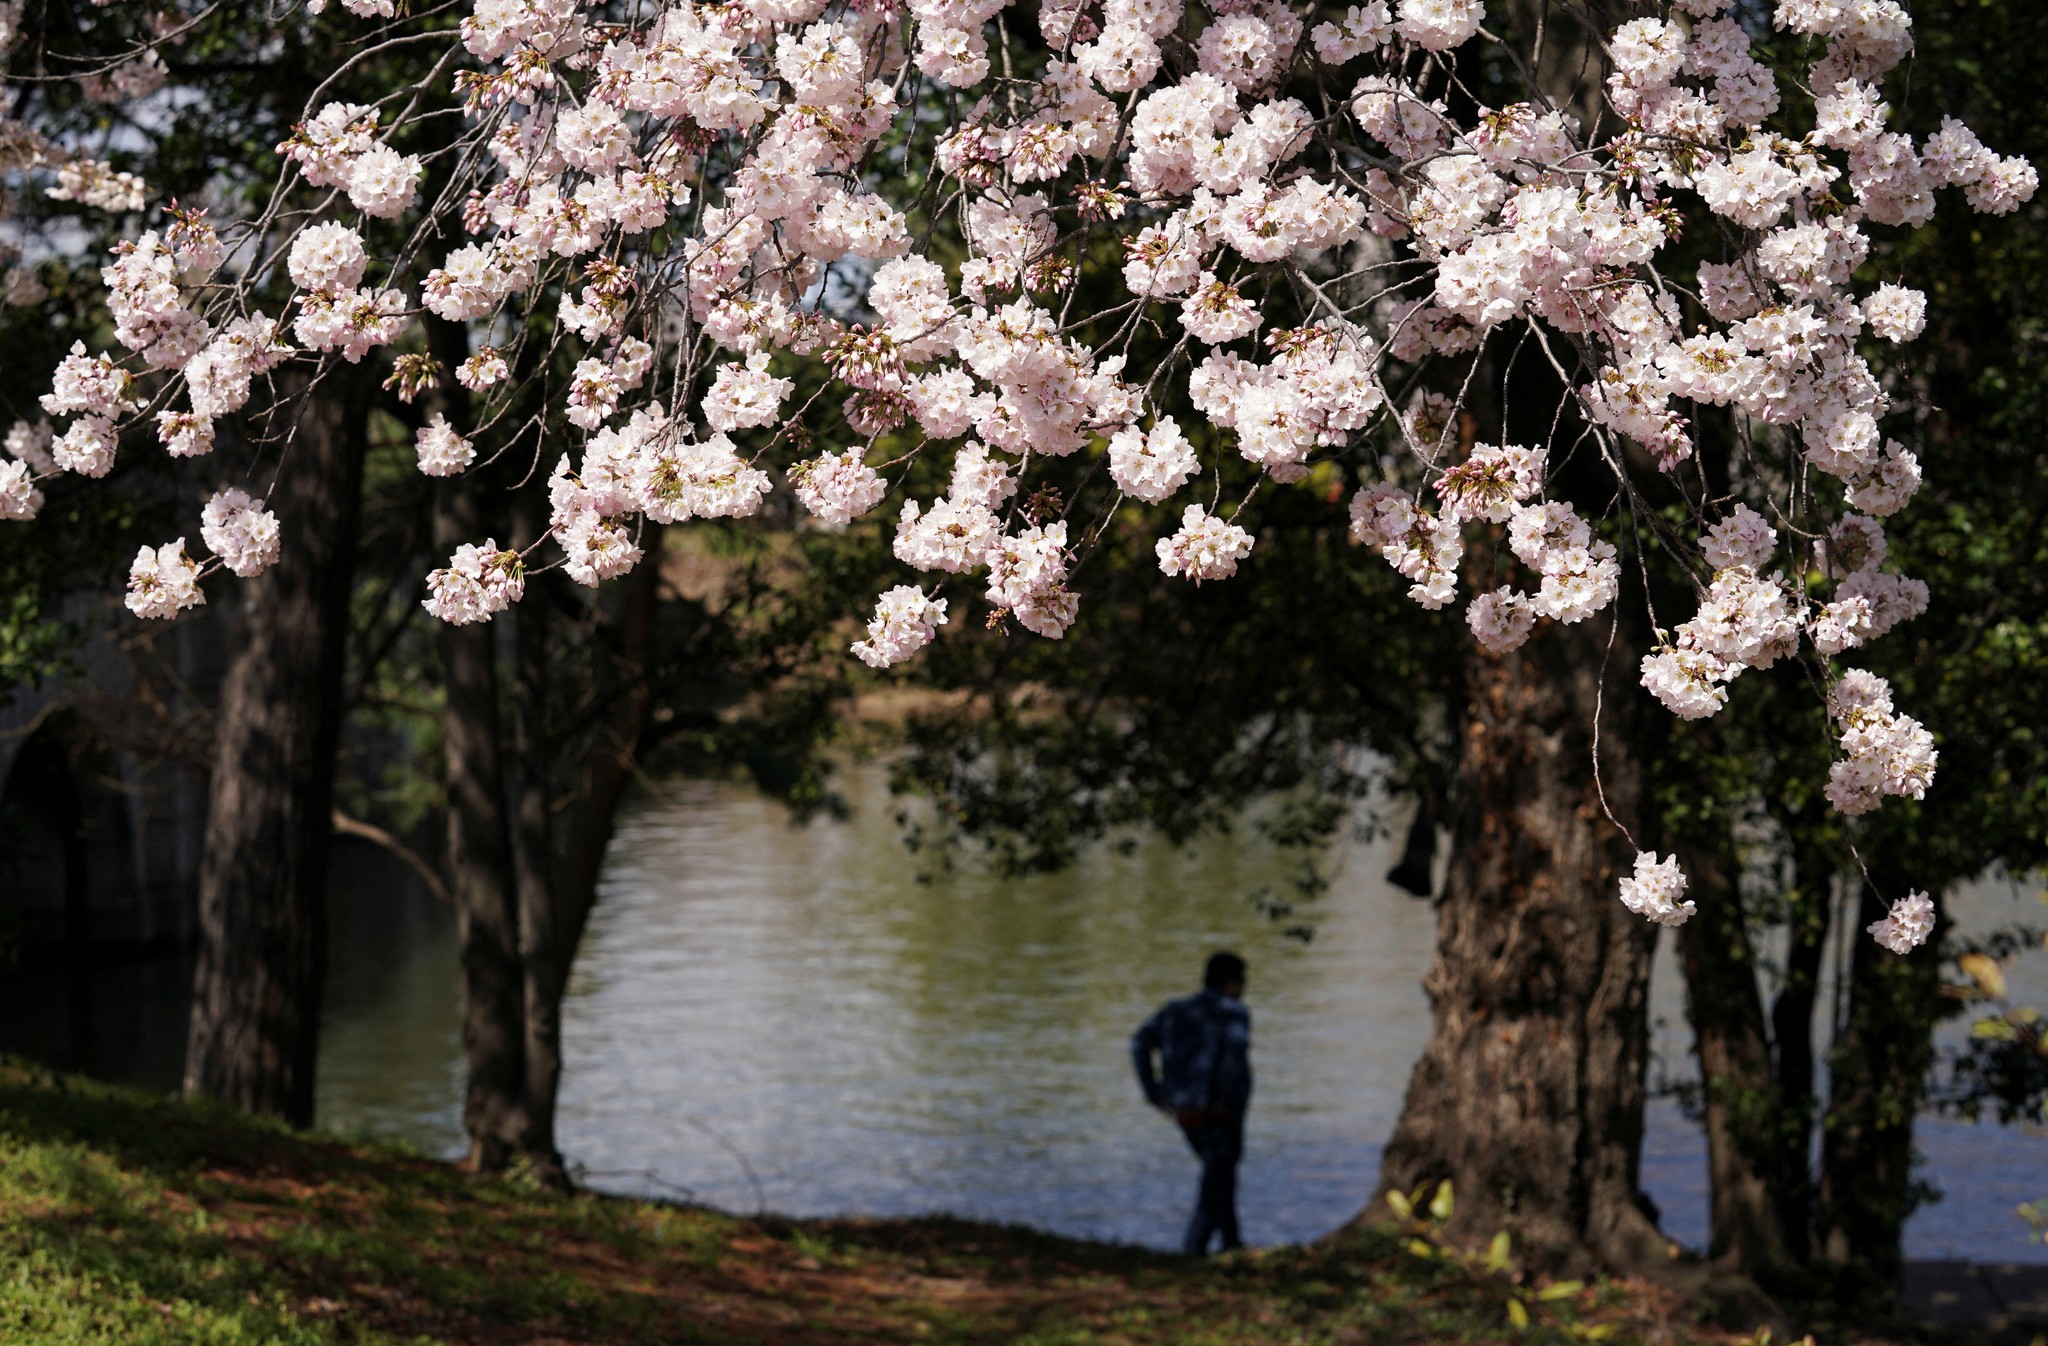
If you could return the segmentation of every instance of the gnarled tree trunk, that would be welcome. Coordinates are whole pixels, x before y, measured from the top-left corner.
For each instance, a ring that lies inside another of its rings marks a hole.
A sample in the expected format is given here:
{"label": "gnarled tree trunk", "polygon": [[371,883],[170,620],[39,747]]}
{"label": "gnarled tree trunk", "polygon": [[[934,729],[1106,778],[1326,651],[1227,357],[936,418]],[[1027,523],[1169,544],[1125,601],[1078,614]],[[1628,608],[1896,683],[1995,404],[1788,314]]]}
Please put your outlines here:
{"label": "gnarled tree trunk", "polygon": [[279,519],[283,545],[276,565],[230,590],[239,608],[234,651],[222,686],[209,814],[200,878],[199,945],[184,1092],[217,1097],[248,1111],[308,1126],[313,1116],[317,1032],[325,964],[325,906],[335,763],[343,714],[342,678],[350,591],[354,570],[368,406],[352,369],[333,369],[296,402],[294,427],[268,503]]}
{"label": "gnarled tree trunk", "polygon": [[[1645,1091],[1648,977],[1656,928],[1621,906],[1616,888],[1634,853],[1606,815],[1589,766],[1605,636],[1587,625],[1546,625],[1519,652],[1496,658],[1475,649],[1449,869],[1439,911],[1437,957],[1424,983],[1432,1003],[1433,1033],[1413,1073],[1400,1121],[1383,1155],[1380,1194],[1450,1179],[1458,1196],[1450,1235],[1478,1242],[1503,1228],[1516,1232],[1537,1261],[1557,1270],[1638,1268],[1664,1260],[1666,1244],[1642,1206],[1637,1180]],[[1608,698],[1599,765],[1608,805],[1634,826],[1640,810],[1639,774],[1627,748],[1625,696]]]}

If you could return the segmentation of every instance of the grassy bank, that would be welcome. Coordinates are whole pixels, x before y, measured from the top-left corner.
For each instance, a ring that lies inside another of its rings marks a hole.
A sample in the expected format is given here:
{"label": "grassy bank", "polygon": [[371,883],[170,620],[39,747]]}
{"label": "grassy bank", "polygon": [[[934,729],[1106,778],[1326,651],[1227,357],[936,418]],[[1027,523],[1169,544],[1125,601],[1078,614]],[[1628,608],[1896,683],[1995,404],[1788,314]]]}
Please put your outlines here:
{"label": "grassy bank", "polygon": [[541,1346],[569,1343],[1016,1343],[1050,1346],[1571,1340],[1730,1340],[1671,1321],[1668,1301],[1645,1288],[1599,1284],[1538,1301],[1530,1330],[1512,1329],[1501,1289],[1407,1251],[1388,1233],[1205,1263],[951,1220],[801,1222],[745,1219],[695,1208],[589,1195],[566,1198],[487,1180],[397,1150],[292,1134],[230,1115],[57,1075],[0,1057],[0,1343],[81,1343],[446,1343]]}

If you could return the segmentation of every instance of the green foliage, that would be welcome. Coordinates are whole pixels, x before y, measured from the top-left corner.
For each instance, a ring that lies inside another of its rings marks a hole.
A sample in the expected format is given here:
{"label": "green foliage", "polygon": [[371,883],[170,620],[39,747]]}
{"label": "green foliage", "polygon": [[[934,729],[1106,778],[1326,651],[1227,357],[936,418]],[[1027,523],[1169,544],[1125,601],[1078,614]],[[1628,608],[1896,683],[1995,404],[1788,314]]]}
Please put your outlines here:
{"label": "green foliage", "polygon": [[[1160,574],[1151,554],[1160,519],[1134,508],[1069,520],[1070,536],[1085,540],[1073,585],[1081,596],[1079,621],[1058,643],[987,627],[1000,619],[977,602],[955,599],[948,628],[910,672],[872,680],[940,694],[911,716],[894,783],[935,803],[912,840],[925,846],[970,841],[1005,871],[1057,869],[1090,841],[1136,829],[1156,830],[1175,842],[1242,824],[1247,801],[1268,801],[1260,825],[1277,842],[1312,850],[1339,828],[1371,782],[1361,746],[1393,764],[1397,786],[1435,788],[1450,751],[1443,706],[1456,685],[1459,630],[1405,599],[1406,584],[1377,555],[1345,538],[1348,474],[1326,463],[1299,486],[1264,486],[1242,519],[1257,534],[1256,548],[1233,580],[1196,586]],[[877,529],[838,540],[836,564],[875,583],[886,570],[886,536]],[[1067,460],[1077,478],[1102,470],[1100,445]],[[1215,433],[1184,416],[1189,436]]]}
{"label": "green foliage", "polygon": [[946,822],[983,839],[1007,869],[1042,869],[1064,864],[1078,847],[1117,828],[1146,827],[1177,841],[1239,823],[1247,801],[1278,798],[1283,806],[1266,824],[1276,840],[1311,846],[1327,838],[1368,783],[1355,746],[1368,744],[1419,777],[1440,761],[1428,703],[1445,667],[1402,648],[1398,599],[1359,549],[1339,550],[1334,530],[1306,537],[1281,525],[1260,537],[1259,578],[1205,586],[1201,592],[1157,592],[1173,582],[1137,569],[1087,591],[1081,621],[1059,648],[997,648],[963,641],[933,659],[935,681],[968,694],[967,711],[919,718],[897,780],[946,800]]}

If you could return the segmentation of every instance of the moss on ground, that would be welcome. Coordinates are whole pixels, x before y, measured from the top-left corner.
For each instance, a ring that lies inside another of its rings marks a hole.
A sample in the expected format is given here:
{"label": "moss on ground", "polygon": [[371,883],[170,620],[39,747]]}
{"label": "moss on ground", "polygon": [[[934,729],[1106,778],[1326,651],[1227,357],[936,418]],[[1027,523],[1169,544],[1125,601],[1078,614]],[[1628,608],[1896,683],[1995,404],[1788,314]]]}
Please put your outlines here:
{"label": "moss on ground", "polygon": [[1645,1287],[1601,1283],[1544,1302],[1545,1319],[1519,1331],[1506,1323],[1498,1291],[1403,1249],[1393,1233],[1364,1231],[1305,1248],[1267,1250],[1205,1262],[955,1220],[809,1221],[746,1219],[695,1207],[585,1194],[568,1197],[487,1179],[389,1147],[296,1134],[213,1107],[188,1105],[0,1059],[0,1342],[51,1346],[189,1344],[555,1346],[571,1343],[1016,1343],[1020,1346],[1231,1346],[1282,1343],[1426,1343],[1593,1339],[1662,1342],[1729,1340],[1674,1324],[1669,1298]]}

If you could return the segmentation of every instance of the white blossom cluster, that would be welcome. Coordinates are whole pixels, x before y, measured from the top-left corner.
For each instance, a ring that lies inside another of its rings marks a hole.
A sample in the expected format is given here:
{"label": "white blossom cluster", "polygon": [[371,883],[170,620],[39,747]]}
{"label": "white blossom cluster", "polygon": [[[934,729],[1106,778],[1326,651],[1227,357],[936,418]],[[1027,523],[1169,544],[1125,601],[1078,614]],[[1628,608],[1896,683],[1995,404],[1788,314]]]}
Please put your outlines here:
{"label": "white blossom cluster", "polygon": [[947,600],[930,598],[915,586],[898,586],[881,595],[874,618],[868,623],[868,638],[853,645],[853,652],[871,667],[883,668],[901,661],[931,642],[938,626],[946,623]]}
{"label": "white blossom cluster", "polygon": [[5,457],[0,459],[0,519],[24,521],[33,519],[43,506],[44,498],[35,481],[38,476],[52,474],[56,469],[51,449],[53,434],[48,421],[31,422],[16,420],[4,438]]}
{"label": "white blossom cluster", "polygon": [[494,538],[480,545],[464,544],[458,548],[448,567],[435,570],[428,577],[429,594],[425,605],[436,617],[455,625],[466,625],[487,620],[523,597],[525,570],[518,553],[498,548]]}
{"label": "white blossom cluster", "polygon": [[887,484],[881,475],[863,461],[864,451],[857,446],[837,454],[825,453],[800,465],[790,474],[799,503],[815,518],[828,527],[843,527],[880,504],[887,494]]}
{"label": "white blossom cluster", "polygon": [[1108,439],[1107,454],[1111,479],[1125,496],[1153,505],[1173,496],[1199,469],[1199,458],[1171,416],[1161,417],[1149,431],[1131,425],[1119,430]]}
{"label": "white blossom cluster", "polygon": [[1413,581],[1409,593],[1417,602],[1432,610],[1443,608],[1455,595],[1456,572],[1465,550],[1460,532],[1448,522],[1415,507],[1414,499],[1406,490],[1383,481],[1355,494],[1350,505],[1351,535],[1363,544],[1377,548],[1399,573]]}
{"label": "white blossom cluster", "polygon": [[1024,529],[1016,537],[1003,536],[984,559],[990,573],[986,597],[997,612],[1007,611],[1027,629],[1047,638],[1059,639],[1073,623],[1079,602],[1067,588],[1067,530],[1064,521]]}
{"label": "white blossom cluster", "polygon": [[1929,894],[1915,890],[1893,904],[1886,916],[1866,927],[1867,932],[1881,945],[1893,953],[1903,955],[1922,944],[1932,931],[1936,914]]}
{"label": "white blossom cluster", "polygon": [[1828,692],[1829,712],[1841,731],[1839,743],[1844,756],[1833,763],[1825,793],[1836,810],[1851,815],[1868,812],[1881,804],[1883,796],[1922,798],[1933,777],[1937,755],[1930,732],[1916,720],[1894,712],[1889,684],[1882,678],[1863,670],[1848,670]]}
{"label": "white blossom cluster", "polygon": [[1172,535],[1157,542],[1156,551],[1162,572],[1170,576],[1183,576],[1197,582],[1228,578],[1235,573],[1238,562],[1250,553],[1254,540],[1246,530],[1210,513],[1200,505],[1191,503],[1184,511],[1181,527]]}
{"label": "white blossom cluster", "polygon": [[1674,855],[1659,861],[1655,852],[1637,853],[1632,874],[1620,880],[1621,900],[1628,909],[1660,925],[1675,927],[1682,924],[1696,912],[1696,904],[1682,898],[1689,883]]}
{"label": "white blossom cluster", "polygon": [[[32,518],[51,473],[103,476],[145,402],[171,456],[211,453],[217,420],[245,408],[254,379],[295,355],[359,362],[413,334],[420,309],[468,329],[472,350],[451,375],[480,402],[476,426],[431,420],[417,438],[423,473],[461,475],[508,397],[531,316],[551,317],[568,376],[549,389],[574,438],[549,478],[549,529],[515,548],[467,546],[430,580],[427,609],[451,621],[483,621],[520,597],[529,556],[594,586],[643,560],[643,526],[754,515],[775,486],[773,446],[806,445],[787,481],[819,526],[842,527],[883,504],[893,463],[952,454],[946,494],[901,504],[893,554],[926,575],[972,577],[999,618],[1056,639],[1078,619],[1090,508],[1165,507],[1154,556],[1165,575],[1225,579],[1252,553],[1251,496],[1224,501],[1225,460],[1264,483],[1351,483],[1351,536],[1378,551],[1431,610],[1456,602],[1468,548],[1490,549],[1465,619],[1486,650],[1507,656],[1549,623],[1583,623],[1618,599],[1623,519],[1586,517],[1557,490],[1549,446],[1478,443],[1457,388],[1489,334],[1512,328],[1563,372],[1623,511],[1676,495],[1698,519],[1698,609],[1641,662],[1642,685],[1679,716],[1714,715],[1742,670],[1811,657],[1829,673],[1842,749],[1828,795],[1846,813],[1925,790],[1935,760],[1925,730],[1830,661],[1925,608],[1925,586],[1883,570],[1882,528],[1920,486],[1916,457],[1881,429],[1891,401],[1857,343],[1912,340],[1926,327],[1925,297],[1895,282],[1856,293],[1870,227],[1925,224],[1947,188],[1978,212],[2011,213],[2036,191],[2033,167],[1990,150],[1954,118],[1922,140],[1894,130],[1888,78],[1913,49],[1912,23],[1897,0],[1673,0],[1588,39],[1600,53],[1601,126],[1584,128],[1543,91],[1457,115],[1427,72],[1483,29],[1483,0],[1367,0],[1324,22],[1281,0],[1044,0],[1034,12],[1044,60],[994,63],[1010,0],[670,0],[606,19],[570,0],[471,0],[455,32],[408,27],[392,0],[344,0],[343,7],[456,64],[466,120],[448,148],[453,180],[427,200],[391,101],[313,105],[278,148],[305,207],[230,222],[242,262],[197,212],[124,242],[105,271],[118,351],[74,350],[52,377],[48,463],[14,449],[0,468],[0,517]],[[1833,483],[1818,500],[1741,482],[1750,503],[1709,502],[1683,476],[1699,407],[1720,407]],[[43,175],[47,198],[138,210],[145,186],[12,122],[0,126],[0,171]],[[889,590],[856,654],[886,667],[930,642],[948,601],[906,584]],[[199,601],[178,546],[139,562],[130,605],[156,616]],[[89,98],[156,97],[169,69],[148,41],[92,76]],[[1686,205],[1712,213],[1730,244],[1718,260],[1683,266],[1668,251]],[[1057,498],[1036,475],[1074,455],[1105,458],[1111,499]],[[369,223],[430,216],[426,270],[371,248]],[[1801,562],[1773,570],[1779,531],[1825,538],[1829,596],[1809,598]],[[1789,78],[1757,58],[1750,26],[1807,36],[1812,64]],[[1679,909],[1662,861],[1629,889],[1655,917]],[[217,528],[221,564],[239,569],[265,549]],[[904,174],[939,186],[940,219],[890,182]],[[795,402],[800,357],[817,357],[830,383]],[[393,381],[405,398],[447,373],[416,364]],[[1129,368],[1141,331],[1171,347],[1152,367]],[[1390,404],[1388,371],[1418,391],[1405,414]],[[868,465],[882,436],[911,443],[894,462]],[[249,302],[290,286],[279,318]],[[20,25],[0,4],[0,47]]]}
{"label": "white blossom cluster", "polygon": [[185,554],[183,537],[156,548],[143,545],[131,566],[125,602],[128,609],[139,617],[170,618],[183,610],[203,604],[205,597],[199,586],[200,572],[198,564]]}
{"label": "white blossom cluster", "polygon": [[630,471],[613,460],[586,454],[584,479],[571,474],[567,457],[560,461],[550,479],[551,533],[565,553],[564,570],[576,583],[593,586],[631,570],[644,555],[636,538],[635,517],[641,508],[631,486]]}
{"label": "white blossom cluster", "polygon": [[426,476],[441,477],[457,475],[470,465],[476,455],[473,444],[458,433],[440,412],[435,412],[416,434],[416,448],[419,470]]}
{"label": "white blossom cluster", "polygon": [[273,513],[264,509],[263,500],[251,498],[244,490],[230,487],[218,492],[209,500],[202,513],[202,540],[227,569],[245,579],[260,573],[278,560],[280,552],[278,521]]}

